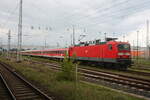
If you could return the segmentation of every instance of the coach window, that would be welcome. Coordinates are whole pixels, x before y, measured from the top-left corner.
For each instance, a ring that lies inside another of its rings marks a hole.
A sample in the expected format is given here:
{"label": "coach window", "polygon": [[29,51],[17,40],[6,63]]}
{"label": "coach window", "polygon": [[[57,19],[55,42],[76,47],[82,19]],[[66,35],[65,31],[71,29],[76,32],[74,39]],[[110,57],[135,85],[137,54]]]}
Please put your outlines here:
{"label": "coach window", "polygon": [[109,50],[112,50],[113,49],[111,44],[108,45]]}

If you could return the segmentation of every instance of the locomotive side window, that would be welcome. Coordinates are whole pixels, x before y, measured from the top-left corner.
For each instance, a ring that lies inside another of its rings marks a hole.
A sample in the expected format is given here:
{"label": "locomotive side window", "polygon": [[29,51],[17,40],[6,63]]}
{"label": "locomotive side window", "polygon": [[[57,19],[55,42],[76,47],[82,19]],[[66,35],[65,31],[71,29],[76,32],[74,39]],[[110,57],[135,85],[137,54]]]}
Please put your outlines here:
{"label": "locomotive side window", "polygon": [[119,51],[124,50],[130,50],[130,45],[128,44],[119,44],[118,47]]}
{"label": "locomotive side window", "polygon": [[108,45],[109,50],[112,50],[113,49],[111,44]]}

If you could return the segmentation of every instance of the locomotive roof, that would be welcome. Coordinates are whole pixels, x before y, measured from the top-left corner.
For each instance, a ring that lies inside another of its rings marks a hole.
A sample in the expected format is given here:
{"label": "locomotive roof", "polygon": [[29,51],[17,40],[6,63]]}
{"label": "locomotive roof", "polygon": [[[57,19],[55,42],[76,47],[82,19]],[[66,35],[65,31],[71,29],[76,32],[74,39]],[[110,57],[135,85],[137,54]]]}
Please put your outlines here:
{"label": "locomotive roof", "polygon": [[76,45],[74,46],[88,46],[97,45],[110,44],[130,44],[128,42],[124,42],[112,40],[113,41],[101,42],[100,42],[96,44],[92,44],[86,43],[86,42],[81,45],[82,44]]}
{"label": "locomotive roof", "polygon": [[41,50],[44,51],[65,51],[69,49],[67,48],[61,48],[59,49],[53,49]]}
{"label": "locomotive roof", "polygon": [[107,42],[107,44],[130,44],[127,42],[115,41],[111,41]]}

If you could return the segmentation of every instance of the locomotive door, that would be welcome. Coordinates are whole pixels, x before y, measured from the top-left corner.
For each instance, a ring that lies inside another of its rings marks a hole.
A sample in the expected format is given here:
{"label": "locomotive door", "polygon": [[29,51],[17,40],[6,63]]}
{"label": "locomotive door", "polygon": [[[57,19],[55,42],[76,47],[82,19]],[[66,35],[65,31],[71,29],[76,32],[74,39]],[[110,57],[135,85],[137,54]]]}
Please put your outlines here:
{"label": "locomotive door", "polygon": [[104,45],[100,45],[100,53],[99,57],[101,62],[105,61],[104,60],[104,53],[105,49],[104,51]]}
{"label": "locomotive door", "polygon": [[113,49],[114,49],[112,44],[108,44],[107,48],[108,46],[108,49],[107,58],[110,59],[114,58],[113,57]]}
{"label": "locomotive door", "polygon": [[102,46],[101,50],[102,48],[101,53],[102,51],[101,55],[102,53],[102,58],[101,59],[103,63],[104,59],[104,48]]}

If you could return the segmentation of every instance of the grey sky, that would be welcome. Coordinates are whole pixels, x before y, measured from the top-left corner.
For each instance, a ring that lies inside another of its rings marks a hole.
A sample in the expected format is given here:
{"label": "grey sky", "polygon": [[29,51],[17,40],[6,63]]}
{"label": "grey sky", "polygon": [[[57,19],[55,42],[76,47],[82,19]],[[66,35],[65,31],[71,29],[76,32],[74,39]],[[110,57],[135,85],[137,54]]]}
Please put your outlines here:
{"label": "grey sky", "polygon": [[[87,34],[87,37],[83,40],[92,40],[105,37],[103,33],[107,32],[107,35],[112,36],[112,33],[116,33],[114,34],[121,39],[121,38],[124,33],[127,37],[126,40],[132,42],[134,35],[131,34],[135,34],[137,30],[143,30],[141,36],[145,35],[145,26],[146,21],[150,16],[150,0],[91,0],[35,0],[23,0],[23,35],[25,35],[23,38],[23,44],[28,45],[44,45],[44,39],[46,39],[48,45],[56,45],[58,41],[58,43],[63,46],[70,43],[70,36],[72,32],[72,25],[76,26],[75,27],[76,33],[76,41],[80,34]],[[12,43],[15,44],[17,43],[17,36],[16,38],[17,30],[18,18],[19,0],[0,0],[0,37],[2,37],[5,44],[7,40],[6,32],[10,29],[12,30]],[[45,28],[50,27],[53,29],[50,31],[46,31]],[[37,30],[39,26],[42,30]],[[35,27],[31,30],[31,26]],[[84,33],[84,28],[87,31]],[[69,31],[66,30],[69,29]]]}

